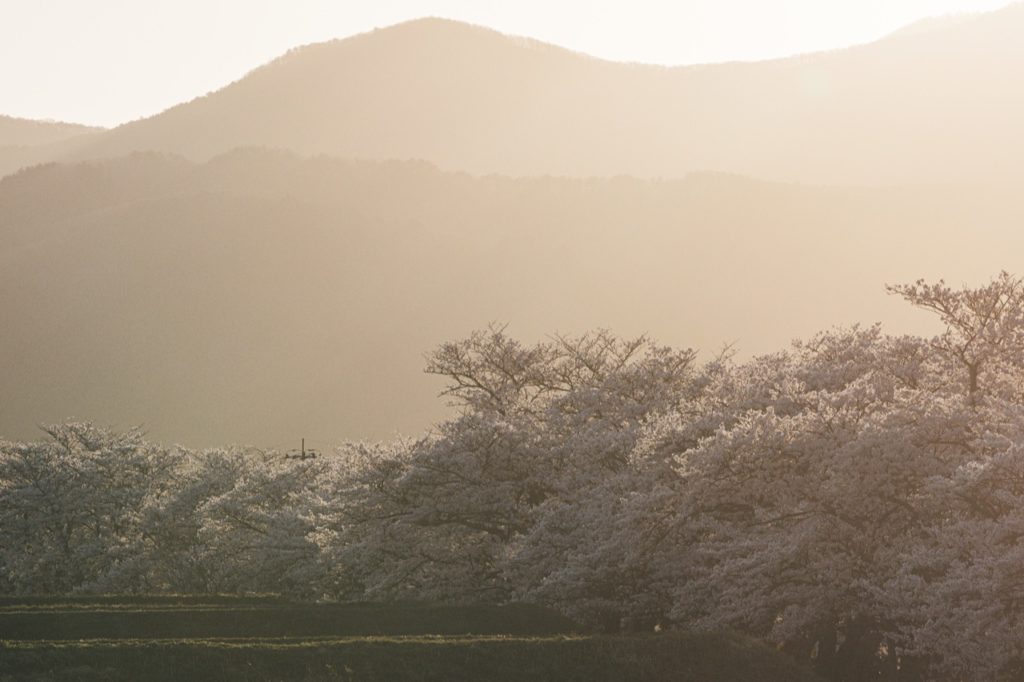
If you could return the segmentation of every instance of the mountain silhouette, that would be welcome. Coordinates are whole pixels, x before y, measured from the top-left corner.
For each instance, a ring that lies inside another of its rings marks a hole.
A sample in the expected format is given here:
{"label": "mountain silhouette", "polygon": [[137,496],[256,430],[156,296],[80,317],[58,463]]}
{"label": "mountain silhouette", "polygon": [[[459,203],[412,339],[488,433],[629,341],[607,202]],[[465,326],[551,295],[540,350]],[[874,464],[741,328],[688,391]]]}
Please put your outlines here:
{"label": "mountain silhouette", "polygon": [[896,33],[872,44],[779,60],[670,68],[607,62],[546,44],[448,20],[426,18],[340,40],[298,48],[216,92],[92,137],[86,145],[42,156],[36,161],[114,157],[135,151],[161,151],[202,162],[239,146],[260,146],[370,160],[423,159],[449,170],[518,175],[681,177],[696,171],[730,172],[766,179],[825,184],[873,184],[1019,180],[1024,152],[1024,91],[1018,83],[1024,64],[1024,4],[994,12],[968,16]]}

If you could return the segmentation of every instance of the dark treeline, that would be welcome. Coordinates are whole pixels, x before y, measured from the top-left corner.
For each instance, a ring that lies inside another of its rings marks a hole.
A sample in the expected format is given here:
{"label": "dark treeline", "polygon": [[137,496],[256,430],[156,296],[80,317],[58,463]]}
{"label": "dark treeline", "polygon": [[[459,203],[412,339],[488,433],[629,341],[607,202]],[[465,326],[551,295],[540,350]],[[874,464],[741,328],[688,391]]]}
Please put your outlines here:
{"label": "dark treeline", "polygon": [[878,326],[827,331],[777,353],[741,362],[726,353],[711,359],[602,331],[525,346],[496,326],[440,347],[429,356],[426,371],[444,378],[458,414],[418,439],[378,444],[345,444],[314,459],[293,459],[280,452],[238,447],[199,450],[151,443],[139,429],[120,432],[77,421],[47,426],[45,440],[0,444],[0,590],[4,593],[275,593],[303,599],[545,604],[599,630],[737,630],[767,639],[834,680],[951,680],[1012,678],[1023,661],[1024,591],[1019,578],[1024,542],[1024,284],[1004,273],[982,288],[961,290],[919,282],[889,290],[940,317],[946,330],[934,339],[885,335]]}

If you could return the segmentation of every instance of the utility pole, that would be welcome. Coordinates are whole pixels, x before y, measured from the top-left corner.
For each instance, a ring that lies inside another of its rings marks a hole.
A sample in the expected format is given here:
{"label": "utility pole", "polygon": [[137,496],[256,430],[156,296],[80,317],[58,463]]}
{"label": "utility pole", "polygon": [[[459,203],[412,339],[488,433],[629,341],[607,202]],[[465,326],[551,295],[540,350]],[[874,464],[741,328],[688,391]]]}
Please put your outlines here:
{"label": "utility pole", "polygon": [[311,449],[307,450],[305,447],[305,440],[303,436],[301,440],[301,449],[297,451],[295,450],[290,451],[285,457],[287,459],[296,459],[301,460],[312,459],[318,457],[319,453],[317,450]]}

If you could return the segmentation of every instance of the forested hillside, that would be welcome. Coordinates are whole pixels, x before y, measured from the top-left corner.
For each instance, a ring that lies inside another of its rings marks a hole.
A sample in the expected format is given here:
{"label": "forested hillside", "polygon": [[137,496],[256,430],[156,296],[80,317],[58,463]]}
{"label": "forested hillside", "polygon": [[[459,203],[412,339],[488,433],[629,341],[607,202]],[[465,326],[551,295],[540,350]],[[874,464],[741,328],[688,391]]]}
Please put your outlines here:
{"label": "forested hillside", "polygon": [[303,436],[320,441],[416,434],[445,414],[438,381],[422,376],[423,351],[493,321],[510,324],[513,334],[534,342],[552,333],[609,327],[624,335],[650,334],[672,345],[695,347],[706,361],[729,342],[744,356],[770,351],[819,328],[862,321],[884,321],[892,331],[933,331],[933,323],[885,296],[881,283],[918,275],[976,282],[1023,248],[1024,199],[1010,189],[929,187],[890,189],[821,188],[765,183],[733,176],[701,175],[678,181],[482,177],[442,172],[426,164],[352,162],[246,149],[197,165],[176,157],[137,155],[107,162],[41,167],[0,180],[0,310],[6,332],[0,336],[0,370],[9,399],[0,413],[0,435],[33,438],[38,423],[76,417],[125,426],[144,424],[154,438],[199,446],[230,442],[289,446]]}

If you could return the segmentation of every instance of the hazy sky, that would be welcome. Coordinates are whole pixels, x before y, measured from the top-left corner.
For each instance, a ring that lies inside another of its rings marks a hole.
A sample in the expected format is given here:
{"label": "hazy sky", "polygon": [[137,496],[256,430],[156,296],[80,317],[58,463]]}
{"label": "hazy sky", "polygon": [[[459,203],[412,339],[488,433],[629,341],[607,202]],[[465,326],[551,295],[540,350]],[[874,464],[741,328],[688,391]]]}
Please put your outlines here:
{"label": "hazy sky", "polygon": [[525,35],[608,59],[668,64],[760,59],[867,42],[925,16],[996,9],[1009,3],[1003,0],[580,0],[0,0],[0,114],[111,125],[148,115],[220,87],[294,46],[346,36],[422,16],[441,16],[483,24],[510,33]]}

